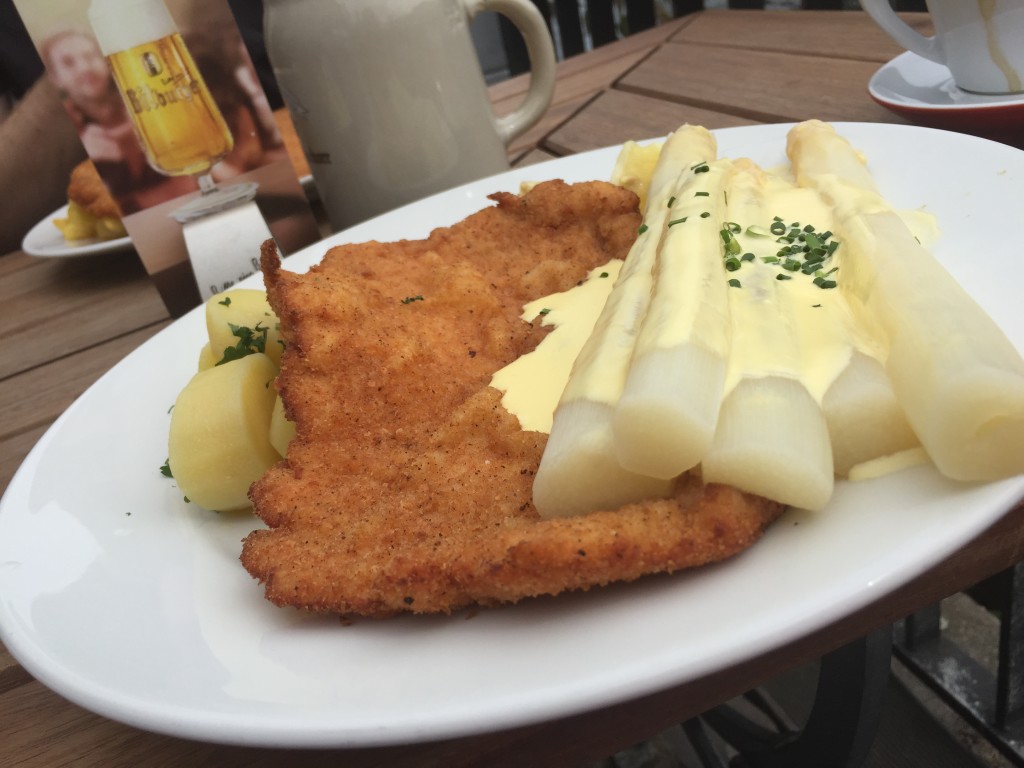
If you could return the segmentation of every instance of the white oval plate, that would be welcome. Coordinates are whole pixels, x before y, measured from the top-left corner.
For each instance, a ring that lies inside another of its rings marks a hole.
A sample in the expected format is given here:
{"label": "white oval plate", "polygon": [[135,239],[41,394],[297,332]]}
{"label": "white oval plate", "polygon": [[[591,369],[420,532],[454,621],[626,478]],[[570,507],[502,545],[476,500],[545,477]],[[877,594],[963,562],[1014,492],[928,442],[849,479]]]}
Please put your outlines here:
{"label": "white oval plate", "polygon": [[94,255],[115,253],[130,249],[133,244],[128,236],[108,240],[90,239],[67,241],[53,222],[54,219],[67,217],[68,206],[64,205],[37,223],[25,236],[22,242],[22,250],[30,256],[45,258],[73,258]]}
{"label": "white oval plate", "polygon": [[[168,410],[192,372],[204,335],[203,314],[197,309],[160,333],[108,372],[55,423],[29,455],[0,502],[0,638],[27,670],[66,698],[103,715],[153,731],[215,742],[312,747],[381,745],[451,737],[521,725],[619,702],[706,675],[802,636],[878,598],[947,556],[988,526],[1024,495],[1024,476],[986,485],[956,484],[923,467],[860,484],[840,483],[828,509],[816,515],[793,511],[784,516],[756,546],[729,562],[668,577],[450,617],[407,617],[342,625],[337,619],[274,608],[238,562],[241,539],[256,525],[248,515],[211,514],[184,503],[174,483],[157,472],[166,457]],[[938,216],[944,233],[934,253],[1005,329],[1019,350],[1024,346],[1024,314],[1018,310],[1024,265],[1012,249],[978,233],[1007,232],[1024,197],[1024,153],[981,139],[927,129],[876,124],[838,124],[838,129],[866,154],[881,187],[898,208],[924,207]],[[521,169],[452,190],[375,219],[287,259],[293,271],[317,262],[330,243],[423,236],[488,204],[487,193],[517,189],[521,181],[560,177],[571,181],[608,178],[618,150],[610,148]],[[749,156],[769,168],[784,163],[785,124],[716,131],[722,156]]]}

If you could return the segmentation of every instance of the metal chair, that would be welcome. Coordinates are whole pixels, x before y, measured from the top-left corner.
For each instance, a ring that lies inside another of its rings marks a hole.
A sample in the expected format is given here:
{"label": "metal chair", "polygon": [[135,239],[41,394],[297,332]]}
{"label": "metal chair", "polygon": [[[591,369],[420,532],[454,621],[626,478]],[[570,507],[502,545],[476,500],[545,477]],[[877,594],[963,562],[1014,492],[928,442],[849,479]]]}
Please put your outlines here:
{"label": "metal chair", "polygon": [[[887,626],[825,656],[821,661],[814,701],[805,724],[799,728],[760,688],[749,692],[742,698],[761,715],[756,720],[730,705],[723,705],[683,724],[683,728],[704,768],[854,768],[863,764],[875,738],[890,673],[892,629]],[[711,737],[712,731],[737,754],[729,760],[722,754]],[[758,720],[768,720],[770,727],[761,724]]]}

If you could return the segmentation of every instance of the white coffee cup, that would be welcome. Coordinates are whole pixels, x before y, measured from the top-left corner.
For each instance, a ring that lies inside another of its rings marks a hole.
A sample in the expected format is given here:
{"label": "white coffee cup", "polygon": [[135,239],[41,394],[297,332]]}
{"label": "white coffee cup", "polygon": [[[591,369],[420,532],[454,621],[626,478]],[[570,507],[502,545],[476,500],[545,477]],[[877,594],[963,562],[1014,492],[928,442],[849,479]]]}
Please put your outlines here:
{"label": "white coffee cup", "polygon": [[948,68],[957,86],[971,92],[991,95],[1024,92],[1024,0],[926,0],[935,29],[934,37],[926,37],[915,31],[895,14],[888,0],[860,0],[863,8],[885,32],[906,49]]}
{"label": "white coffee cup", "polygon": [[[265,0],[265,35],[268,54],[333,229],[338,230],[427,195],[509,169],[507,144],[541,119],[553,96],[555,55],[552,40],[543,18],[530,0]],[[507,15],[524,36],[531,64],[530,87],[517,111],[500,118],[494,114],[469,30],[470,19],[482,9]]]}

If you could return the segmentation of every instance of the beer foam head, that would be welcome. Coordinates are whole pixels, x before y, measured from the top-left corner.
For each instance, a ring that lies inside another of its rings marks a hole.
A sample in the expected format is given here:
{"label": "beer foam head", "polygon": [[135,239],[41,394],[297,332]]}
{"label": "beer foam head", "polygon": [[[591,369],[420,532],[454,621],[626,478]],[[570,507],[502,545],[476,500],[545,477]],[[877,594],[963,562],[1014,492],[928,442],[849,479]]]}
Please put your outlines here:
{"label": "beer foam head", "polygon": [[102,52],[106,56],[174,34],[178,30],[162,0],[92,0],[89,10],[89,19]]}

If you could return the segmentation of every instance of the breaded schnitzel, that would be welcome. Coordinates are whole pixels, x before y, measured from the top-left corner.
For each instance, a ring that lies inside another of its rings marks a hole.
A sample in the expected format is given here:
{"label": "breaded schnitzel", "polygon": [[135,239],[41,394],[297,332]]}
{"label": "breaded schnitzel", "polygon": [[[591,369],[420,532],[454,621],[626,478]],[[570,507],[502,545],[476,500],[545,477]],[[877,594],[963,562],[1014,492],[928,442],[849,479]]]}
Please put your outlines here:
{"label": "breaded schnitzel", "polygon": [[92,215],[98,218],[120,219],[122,215],[120,208],[109,192],[91,160],[85,160],[75,166],[71,172],[67,192],[68,199],[78,205]]}
{"label": "breaded schnitzel", "polygon": [[121,210],[103,182],[91,160],[84,160],[72,170],[67,190],[68,206],[66,217],[53,219],[53,223],[63,234],[68,241],[96,238],[109,240],[126,236]]}
{"label": "breaded schnitzel", "polygon": [[488,605],[668,572],[720,560],[751,546],[782,507],[723,486],[703,486],[698,477],[681,478],[672,497],[571,518],[541,520],[531,502],[532,485],[547,435],[522,430],[489,383],[492,373],[534,347],[546,331],[519,318],[524,302],[572,287],[593,268],[626,255],[640,223],[636,195],[601,181],[570,186],[558,181],[538,185],[526,195],[495,194],[497,204],[423,240],[340,246],[304,276],[283,271],[274,248],[264,248],[263,267],[270,302],[280,319],[287,344],[277,385],[297,433],[286,458],[250,489],[255,511],[270,528],[253,532],[244,542],[242,562],[274,603],[345,614],[385,616],[400,612],[447,612],[469,605]]}

